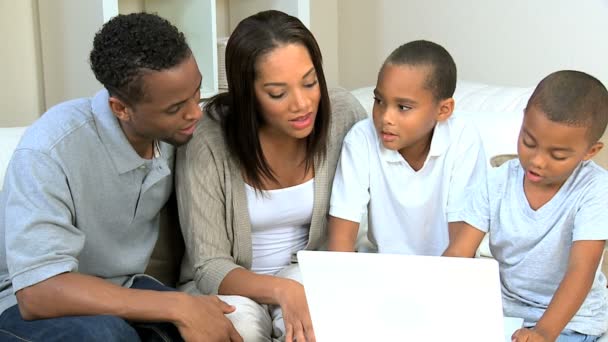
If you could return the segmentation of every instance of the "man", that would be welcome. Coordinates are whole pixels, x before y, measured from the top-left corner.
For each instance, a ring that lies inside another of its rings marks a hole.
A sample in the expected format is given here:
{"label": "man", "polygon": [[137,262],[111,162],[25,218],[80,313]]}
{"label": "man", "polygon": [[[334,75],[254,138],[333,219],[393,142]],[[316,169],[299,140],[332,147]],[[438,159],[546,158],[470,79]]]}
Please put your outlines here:
{"label": "man", "polygon": [[242,340],[224,314],[232,312],[233,308],[215,297],[190,295],[176,291],[143,274],[157,239],[159,212],[173,190],[172,171],[176,146],[189,142],[202,115],[199,103],[202,76],[182,33],[167,21],[155,15],[140,13],[118,16],[107,22],[95,37],[90,59],[93,72],[105,88],[92,98],[69,101],[53,107],[28,129],[16,150],[8,168],[0,206],[0,245],[0,278],[0,340],[67,341],[194,340],[217,341]]}

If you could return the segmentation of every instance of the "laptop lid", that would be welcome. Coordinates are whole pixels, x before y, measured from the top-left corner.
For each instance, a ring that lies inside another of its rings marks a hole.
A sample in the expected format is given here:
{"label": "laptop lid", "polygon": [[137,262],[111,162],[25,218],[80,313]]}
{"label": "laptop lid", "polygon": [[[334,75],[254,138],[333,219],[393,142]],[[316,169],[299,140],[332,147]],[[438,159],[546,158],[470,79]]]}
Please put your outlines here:
{"label": "laptop lid", "polygon": [[480,259],[398,255],[390,254],[299,251],[298,258],[317,342],[338,341],[477,341],[481,342],[504,341],[501,293],[497,261],[490,259]]}

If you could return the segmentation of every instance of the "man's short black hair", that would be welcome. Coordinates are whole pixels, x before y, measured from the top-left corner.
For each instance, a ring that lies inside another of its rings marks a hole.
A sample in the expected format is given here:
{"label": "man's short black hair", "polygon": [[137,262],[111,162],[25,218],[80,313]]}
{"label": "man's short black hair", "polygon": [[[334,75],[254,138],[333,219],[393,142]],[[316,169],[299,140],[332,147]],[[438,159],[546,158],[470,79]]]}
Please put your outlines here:
{"label": "man's short black hair", "polygon": [[592,143],[596,142],[602,137],[608,122],[608,92],[605,86],[596,78],[583,72],[570,70],[565,70],[552,73],[543,79],[536,88],[528,101],[527,108],[534,107],[542,112],[552,121],[579,127],[588,127],[588,134]]}
{"label": "man's short black hair", "polygon": [[429,75],[426,82],[426,86],[433,94],[436,100],[441,100],[449,98],[453,96],[455,90],[457,77],[457,71],[455,63],[453,59],[446,49],[438,44],[429,41],[421,40],[417,40],[402,45],[393,51],[388,57],[382,66],[381,73],[386,65],[393,65],[397,66],[404,65],[430,67]]}
{"label": "man's short black hair", "polygon": [[90,54],[90,64],[96,78],[111,94],[130,104],[135,104],[142,100],[145,94],[141,80],[141,76],[147,71],[153,70],[158,71],[171,68],[179,64],[191,55],[191,51],[182,33],[168,21],[154,14],[142,13],[134,13],[126,15],[118,15],[110,20],[96,33],[93,43],[93,48]]}

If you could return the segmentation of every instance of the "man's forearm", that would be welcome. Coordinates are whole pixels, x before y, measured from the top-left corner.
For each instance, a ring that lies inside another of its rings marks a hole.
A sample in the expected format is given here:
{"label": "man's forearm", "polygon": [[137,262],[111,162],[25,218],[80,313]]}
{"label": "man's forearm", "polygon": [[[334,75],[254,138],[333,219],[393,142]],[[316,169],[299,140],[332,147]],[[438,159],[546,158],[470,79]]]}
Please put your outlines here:
{"label": "man's forearm", "polygon": [[177,322],[177,314],[171,309],[183,294],[178,292],[165,292],[124,288],[99,278],[77,273],[65,273],[50,278],[42,282],[16,292],[20,313],[24,319],[29,320],[81,315],[113,315],[132,321],[156,321]]}

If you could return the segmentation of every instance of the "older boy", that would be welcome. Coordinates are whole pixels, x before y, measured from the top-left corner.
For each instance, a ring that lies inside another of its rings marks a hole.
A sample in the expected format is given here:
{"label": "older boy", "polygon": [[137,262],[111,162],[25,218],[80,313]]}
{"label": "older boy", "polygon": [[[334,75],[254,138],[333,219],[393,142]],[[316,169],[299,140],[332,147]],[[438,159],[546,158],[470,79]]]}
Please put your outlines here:
{"label": "older boy", "polygon": [[502,288],[504,315],[524,318],[524,328],[514,332],[513,341],[593,341],[605,331],[608,318],[608,303],[605,295],[606,279],[599,269],[601,257],[608,234],[608,211],[606,205],[608,198],[608,172],[590,160],[604,146],[599,140],[605,130],[608,120],[608,91],[598,80],[587,74],[575,71],[559,71],[548,76],[540,82],[530,98],[525,111],[518,142],[518,159],[510,161],[490,174],[487,183],[479,186],[464,211],[465,225],[445,252],[446,256],[473,256],[486,231],[490,233],[490,250],[499,263]]}
{"label": "older boy", "polygon": [[414,41],[398,47],[387,59],[381,68],[374,94],[373,121],[369,119],[356,123],[344,139],[341,157],[334,180],[329,215],[329,250],[353,251],[361,215],[368,209],[370,239],[381,253],[392,253],[426,255],[440,255],[448,245],[449,238],[448,227],[451,232],[461,223],[461,207],[464,202],[465,190],[475,182],[485,180],[486,163],[480,139],[476,130],[458,118],[451,116],[454,108],[453,94],[456,86],[456,66],[450,55],[443,47],[429,41]]}
{"label": "older boy", "polygon": [[167,21],[155,15],[140,13],[118,16],[107,22],[95,37],[90,57],[92,70],[105,88],[92,98],[69,101],[53,107],[28,129],[16,150],[9,165],[0,206],[0,339],[4,341],[87,341],[192,340],[221,341],[242,340],[224,314],[235,310],[215,297],[193,296],[178,292],[143,274],[158,236],[159,212],[172,192],[175,146],[189,142],[202,113],[199,104],[199,92],[202,76],[182,33]]}

